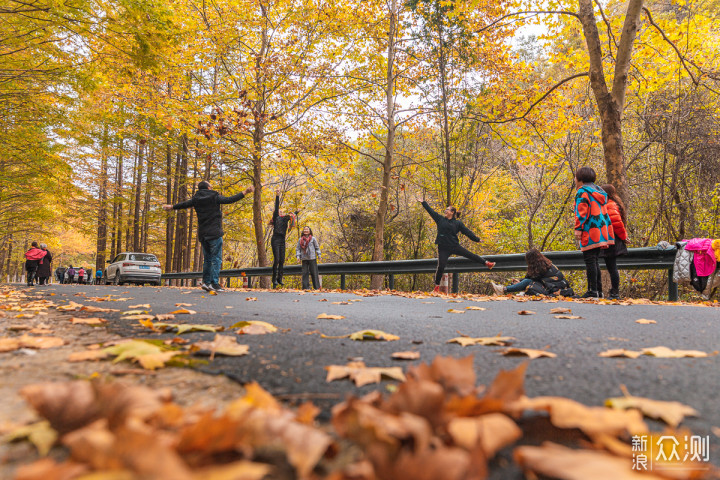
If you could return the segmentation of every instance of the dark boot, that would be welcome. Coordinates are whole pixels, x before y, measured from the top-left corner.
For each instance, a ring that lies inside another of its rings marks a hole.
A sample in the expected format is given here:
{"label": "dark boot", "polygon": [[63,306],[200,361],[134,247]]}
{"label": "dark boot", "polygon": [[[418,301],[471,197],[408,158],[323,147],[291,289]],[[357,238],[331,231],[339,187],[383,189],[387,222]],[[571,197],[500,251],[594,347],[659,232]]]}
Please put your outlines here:
{"label": "dark boot", "polygon": [[580,297],[581,298],[601,298],[599,292],[594,290],[588,290],[585,294]]}
{"label": "dark boot", "polygon": [[612,300],[618,300],[620,299],[619,290],[617,289],[611,289],[609,293],[609,294],[608,298]]}

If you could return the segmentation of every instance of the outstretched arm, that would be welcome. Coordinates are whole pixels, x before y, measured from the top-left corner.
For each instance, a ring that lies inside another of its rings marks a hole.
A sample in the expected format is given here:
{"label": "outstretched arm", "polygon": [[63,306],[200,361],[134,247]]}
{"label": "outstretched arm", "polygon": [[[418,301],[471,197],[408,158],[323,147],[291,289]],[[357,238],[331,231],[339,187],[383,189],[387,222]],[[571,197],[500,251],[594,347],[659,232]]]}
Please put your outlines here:
{"label": "outstretched arm", "polygon": [[460,232],[467,236],[469,238],[474,242],[479,242],[480,238],[476,235],[461,222],[460,223]]}
{"label": "outstretched arm", "polygon": [[240,200],[250,193],[254,191],[254,187],[250,186],[244,190],[244,192],[239,193],[229,197],[221,196],[223,195],[218,195],[217,199],[217,203],[222,204],[227,204],[234,203]]}
{"label": "outstretched arm", "polygon": [[167,211],[180,209],[186,209],[192,207],[193,203],[192,202],[192,198],[182,202],[178,203],[174,205],[170,205],[170,204],[163,205],[163,209]]}
{"label": "outstretched arm", "polygon": [[432,209],[427,202],[423,200],[421,203],[424,208],[430,215],[433,219],[436,222],[440,221],[443,217],[437,212]]}
{"label": "outstretched arm", "polygon": [[280,196],[280,191],[276,190],[274,209],[272,217],[273,223],[274,223],[277,218],[279,214]]}

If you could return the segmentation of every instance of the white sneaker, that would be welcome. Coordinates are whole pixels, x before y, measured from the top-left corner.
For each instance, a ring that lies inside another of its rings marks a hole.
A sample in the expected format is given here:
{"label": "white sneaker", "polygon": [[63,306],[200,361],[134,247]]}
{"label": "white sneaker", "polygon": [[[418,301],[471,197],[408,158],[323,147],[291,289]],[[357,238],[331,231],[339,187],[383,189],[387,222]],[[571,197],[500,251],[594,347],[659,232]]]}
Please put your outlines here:
{"label": "white sneaker", "polygon": [[211,287],[201,282],[200,287],[205,291],[209,292],[213,289]]}
{"label": "white sneaker", "polygon": [[501,285],[491,282],[494,292],[497,295],[503,295],[505,294],[504,287]]}

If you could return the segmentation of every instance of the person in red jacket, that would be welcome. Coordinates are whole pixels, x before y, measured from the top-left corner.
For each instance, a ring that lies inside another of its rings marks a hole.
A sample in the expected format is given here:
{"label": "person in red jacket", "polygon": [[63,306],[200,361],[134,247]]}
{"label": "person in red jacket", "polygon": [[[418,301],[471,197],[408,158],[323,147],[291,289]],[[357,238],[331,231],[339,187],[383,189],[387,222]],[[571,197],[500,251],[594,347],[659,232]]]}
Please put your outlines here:
{"label": "person in red jacket", "polygon": [[37,242],[33,241],[29,250],[25,254],[26,262],[25,267],[27,271],[27,282],[28,286],[33,286],[36,274],[40,261],[46,256],[48,252],[39,248]]}
{"label": "person in red jacket", "polygon": [[[607,249],[601,251],[600,256],[604,259],[611,281],[611,287],[608,298],[611,299],[619,299],[619,287],[620,279],[616,261],[617,257],[627,253],[627,234],[625,226],[626,222],[626,213],[624,204],[618,195],[614,186],[610,184],[605,184],[600,187],[608,194],[607,209],[612,225],[615,238],[615,243]],[[603,285],[598,278],[598,287],[600,291]]]}

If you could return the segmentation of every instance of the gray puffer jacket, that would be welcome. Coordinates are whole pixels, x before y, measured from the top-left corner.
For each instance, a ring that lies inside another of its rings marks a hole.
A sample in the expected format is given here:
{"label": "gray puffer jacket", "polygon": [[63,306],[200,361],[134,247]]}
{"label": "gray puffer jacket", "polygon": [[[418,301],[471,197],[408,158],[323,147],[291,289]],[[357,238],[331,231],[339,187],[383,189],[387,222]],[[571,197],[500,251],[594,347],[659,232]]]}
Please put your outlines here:
{"label": "gray puffer jacket", "polygon": [[311,241],[308,243],[307,248],[303,251],[300,245],[301,238],[297,241],[296,252],[296,258],[299,260],[313,260],[318,259],[321,255],[319,244],[315,236],[313,236]]}

